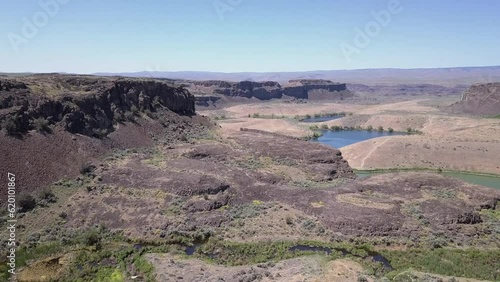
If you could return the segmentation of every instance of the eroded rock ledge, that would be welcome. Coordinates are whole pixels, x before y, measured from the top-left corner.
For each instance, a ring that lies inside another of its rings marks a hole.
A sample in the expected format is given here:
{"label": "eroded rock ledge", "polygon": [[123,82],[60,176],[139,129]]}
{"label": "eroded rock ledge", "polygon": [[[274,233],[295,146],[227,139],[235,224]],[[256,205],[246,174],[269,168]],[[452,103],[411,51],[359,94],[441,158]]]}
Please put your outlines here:
{"label": "eroded rock ledge", "polygon": [[60,124],[68,131],[72,133],[78,133],[89,136],[98,137],[103,136],[114,130],[114,124],[129,119],[140,112],[152,115],[159,110],[167,110],[182,115],[195,115],[195,97],[182,87],[175,87],[165,82],[155,80],[64,75],[35,75],[21,78],[0,79],[0,120],[10,133],[21,134],[38,126],[37,122],[46,125]]}
{"label": "eroded rock ledge", "polygon": [[205,101],[204,96],[209,95],[217,95],[229,97],[236,97],[255,98],[261,100],[279,99],[285,95],[291,97],[302,99],[327,99],[342,99],[354,96],[347,88],[345,83],[338,83],[327,80],[322,80],[308,79],[306,80],[292,80],[287,84],[282,86],[277,82],[271,81],[257,82],[251,81],[231,82],[215,80],[205,81],[194,81],[186,84],[191,92],[197,94],[201,102]]}

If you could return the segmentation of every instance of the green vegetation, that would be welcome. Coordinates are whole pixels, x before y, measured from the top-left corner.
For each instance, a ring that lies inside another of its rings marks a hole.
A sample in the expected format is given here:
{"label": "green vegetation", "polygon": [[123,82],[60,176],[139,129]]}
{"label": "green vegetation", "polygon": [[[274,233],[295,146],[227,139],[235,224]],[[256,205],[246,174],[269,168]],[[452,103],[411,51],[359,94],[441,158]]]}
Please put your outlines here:
{"label": "green vegetation", "polygon": [[381,252],[391,263],[395,271],[388,274],[387,278],[393,278],[401,272],[411,268],[419,271],[451,276],[456,276],[489,280],[493,280],[493,276],[498,267],[498,259],[500,256],[500,250],[456,249],[437,248],[439,249],[424,249],[396,250],[386,250]]}
{"label": "green vegetation", "polygon": [[388,131],[389,133],[393,133],[394,131],[394,129],[390,127],[389,126]]}
{"label": "green vegetation", "polygon": [[496,177],[500,178],[500,175],[488,173],[474,172],[469,171],[447,170],[440,168],[418,167],[408,167],[406,168],[392,168],[376,169],[358,170],[354,169],[353,171],[357,174],[366,174],[387,173],[400,172],[423,171],[441,173],[454,173],[468,175],[487,176],[492,177]]}
{"label": "green vegetation", "polygon": [[[18,269],[26,265],[28,261],[34,261],[50,257],[62,256],[65,254],[72,253],[76,255],[74,259],[63,274],[57,281],[66,281],[70,282],[79,281],[92,281],[115,282],[125,281],[125,277],[129,275],[127,266],[134,265],[134,270],[136,274],[141,274],[145,279],[140,281],[155,281],[153,277],[154,267],[142,256],[148,251],[158,251],[163,252],[168,251],[168,248],[162,247],[146,247],[139,249],[134,247],[130,244],[119,234],[110,233],[107,229],[102,226],[98,228],[92,228],[68,240],[63,243],[55,242],[41,244],[35,247],[30,247],[26,246],[18,248],[16,255],[16,264]],[[7,272],[7,264],[2,263],[0,267],[0,280],[3,281],[9,276]]]}
{"label": "green vegetation", "polygon": [[95,169],[96,167],[90,163],[85,163],[80,166],[80,173],[83,175],[88,175],[92,173]]}
{"label": "green vegetation", "polygon": [[335,131],[340,131],[344,130],[343,127],[336,125],[332,125],[330,128],[330,130]]}
{"label": "green vegetation", "polygon": [[226,115],[224,114],[220,114],[222,115],[216,115],[214,118],[214,120],[223,120],[227,119]]}
{"label": "green vegetation", "polygon": [[314,132],[313,134],[305,138],[306,140],[317,139],[321,137],[322,136],[324,135],[320,132]]}
{"label": "green vegetation", "polygon": [[407,133],[410,134],[423,134],[423,132],[419,130],[415,129],[413,129],[410,127],[407,128]]}
{"label": "green vegetation", "polygon": [[4,120],[1,127],[5,129],[8,135],[13,136],[19,135],[21,132],[21,126],[19,122],[18,123],[19,118],[18,118],[17,114],[14,116],[10,116]]}
{"label": "green vegetation", "polygon": [[378,129],[379,132],[383,132],[384,130],[385,129],[381,126],[379,126]]}
{"label": "green vegetation", "polygon": [[308,128],[311,130],[319,130],[319,126],[317,125],[313,125]]}
{"label": "green vegetation", "polygon": [[[208,260],[212,260],[219,264],[231,266],[264,263],[271,263],[300,256],[307,255],[318,254],[318,251],[289,251],[293,246],[300,245],[306,246],[330,248],[332,251],[328,258],[335,259],[342,257],[342,252],[349,253],[353,257],[365,257],[373,249],[367,245],[358,245],[334,243],[329,243],[314,241],[299,241],[295,242],[291,241],[264,242],[246,243],[232,242],[224,240],[218,240],[214,239],[208,241],[201,249],[202,257]],[[208,255],[215,252],[217,250],[217,256],[212,258]],[[292,219],[287,219],[287,224],[293,224]]]}
{"label": "green vegetation", "polygon": [[248,115],[248,117],[256,118],[267,119],[283,119],[288,118],[284,115],[273,114],[267,115],[263,115],[259,113],[255,113],[252,115]]}
{"label": "green vegetation", "polygon": [[[46,244],[35,247],[34,248],[20,247],[16,250],[16,268],[20,268],[26,265],[27,261],[39,259],[59,253],[65,250],[64,246],[58,243],[49,243],[51,244]],[[0,281],[8,281],[7,277],[10,277],[10,274],[8,272],[9,267],[6,263],[2,262],[0,265]]]}
{"label": "green vegetation", "polygon": [[347,115],[351,116],[354,114],[350,113],[348,114],[344,112],[336,113],[337,112],[334,112],[330,113],[316,113],[312,115],[311,114],[307,114],[303,116],[296,115],[293,119],[301,121],[313,118],[330,117],[343,117]]}
{"label": "green vegetation", "polygon": [[228,208],[227,212],[231,219],[234,220],[242,219],[242,220],[259,216],[264,211],[267,209],[271,208],[273,204],[271,203],[263,202],[255,200],[250,204],[239,206],[233,206]]}
{"label": "green vegetation", "polygon": [[370,125],[367,125],[369,126],[365,129],[368,131],[372,131],[373,129],[374,128]]}
{"label": "green vegetation", "polygon": [[19,197],[18,206],[19,204],[19,212],[28,212],[32,210],[36,207],[36,202],[35,198],[30,195],[24,194]]}
{"label": "green vegetation", "polygon": [[40,117],[41,118],[35,119],[33,122],[34,129],[40,132],[45,132],[49,133],[51,131],[50,129],[48,120],[44,118]]}
{"label": "green vegetation", "polygon": [[154,278],[154,269],[153,265],[146,260],[142,255],[138,254],[137,254],[134,259],[134,263],[133,263],[137,271],[144,273],[146,277],[146,281],[155,281]]}

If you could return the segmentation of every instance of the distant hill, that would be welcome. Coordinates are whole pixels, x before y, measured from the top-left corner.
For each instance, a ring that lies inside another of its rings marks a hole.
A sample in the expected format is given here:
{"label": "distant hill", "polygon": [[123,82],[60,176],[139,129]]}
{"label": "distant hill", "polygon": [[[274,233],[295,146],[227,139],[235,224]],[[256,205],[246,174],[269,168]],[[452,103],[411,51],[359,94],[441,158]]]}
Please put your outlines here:
{"label": "distant hill", "polygon": [[500,115],[500,83],[488,83],[486,84],[476,84],[472,86],[466,91],[463,93],[461,101],[458,102],[452,105],[451,108],[454,112],[461,113],[466,113],[478,115]]}
{"label": "distant hill", "polygon": [[382,84],[431,84],[447,86],[464,85],[471,85],[477,83],[500,82],[500,66],[492,66],[488,67],[429,68],[425,69],[371,69],[349,70],[328,70],[297,72],[242,72],[234,73],[212,72],[192,71],[170,72],[146,71],[140,72],[118,73],[96,73],[96,75],[113,75],[136,77],[149,77],[179,79],[198,80],[253,81],[276,81],[281,83],[295,79],[322,79],[345,83],[355,83],[371,85]]}

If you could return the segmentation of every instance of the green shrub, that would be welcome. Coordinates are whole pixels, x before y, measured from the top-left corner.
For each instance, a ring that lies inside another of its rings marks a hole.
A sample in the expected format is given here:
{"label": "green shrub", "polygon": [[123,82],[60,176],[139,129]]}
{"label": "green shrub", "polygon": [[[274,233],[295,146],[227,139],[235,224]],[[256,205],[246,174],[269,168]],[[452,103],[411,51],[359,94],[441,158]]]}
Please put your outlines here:
{"label": "green shrub", "polygon": [[370,125],[365,129],[368,131],[372,131],[373,129],[374,128]]}
{"label": "green shrub", "polygon": [[388,131],[389,133],[393,133],[394,131],[394,129],[390,127],[389,126]]}
{"label": "green shrub", "polygon": [[36,206],[36,201],[31,195],[23,194],[25,195],[21,195],[19,199],[19,211],[22,212],[27,212],[33,210]]}
{"label": "green shrub", "polygon": [[39,198],[45,200],[52,202],[55,202],[56,198],[56,197],[52,191],[47,189],[48,190],[42,190],[44,191],[40,192]]}
{"label": "green shrub", "polygon": [[131,121],[135,121],[135,116],[133,112],[128,111],[124,113],[124,116],[125,120]]}
{"label": "green shrub", "polygon": [[314,140],[315,139],[316,139],[323,136],[324,135],[320,132],[314,132],[312,136]]}
{"label": "green shrub", "polygon": [[84,175],[87,175],[91,173],[95,170],[95,166],[90,163],[85,163],[81,165],[80,169],[80,173]]}
{"label": "green shrub", "polygon": [[378,129],[379,132],[383,132],[384,130],[385,129],[381,126],[379,126]]}
{"label": "green shrub", "polygon": [[318,130],[319,129],[318,125],[313,125],[308,128],[311,130]]}
{"label": "green shrub", "polygon": [[137,115],[139,112],[138,108],[134,105],[132,105],[130,109],[131,112],[135,115]]}
{"label": "green shrub", "polygon": [[323,124],[322,126],[321,124],[321,129],[326,130],[328,130],[328,125],[327,124]]}
{"label": "green shrub", "polygon": [[[438,248],[434,249],[419,249],[397,250],[388,250],[382,251],[382,255],[390,261],[395,271],[404,271],[411,268],[417,269],[418,271],[432,273],[449,276],[456,276],[488,280],[493,280],[493,276],[497,268],[495,262],[500,255],[500,250],[496,249],[457,249]],[[406,281],[404,280],[396,280],[399,275],[401,279],[409,273],[404,272],[394,277],[394,281]]]}
{"label": "green shrub", "polygon": [[101,239],[102,239],[97,229],[89,229],[83,236],[83,243],[87,246],[95,246],[98,248],[100,247]]}
{"label": "green shrub", "polygon": [[44,207],[48,206],[50,203],[54,203],[57,202],[57,199],[53,192],[50,190],[46,189],[44,190],[43,190],[39,193],[38,198],[37,205]]}
{"label": "green shrub", "polygon": [[41,117],[39,118],[34,120],[33,124],[35,129],[40,132],[49,132],[50,130],[49,123],[47,119]]}
{"label": "green shrub", "polygon": [[19,122],[17,121],[17,117],[10,116],[3,122],[2,127],[3,128],[6,130],[7,134],[13,136],[13,135],[17,135],[21,133],[20,126]]}

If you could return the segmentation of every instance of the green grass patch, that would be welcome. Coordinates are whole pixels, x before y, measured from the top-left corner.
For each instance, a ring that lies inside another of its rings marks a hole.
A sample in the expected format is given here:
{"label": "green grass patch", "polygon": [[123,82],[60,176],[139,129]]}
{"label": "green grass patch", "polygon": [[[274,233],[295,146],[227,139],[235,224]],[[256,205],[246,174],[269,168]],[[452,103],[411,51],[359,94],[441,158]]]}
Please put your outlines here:
{"label": "green grass patch", "polygon": [[[349,253],[349,257],[365,257],[372,251],[372,247],[366,244],[360,245],[355,245],[344,243],[332,243],[316,241],[290,241],[260,242],[244,243],[216,240],[210,240],[201,248],[202,258],[224,265],[233,266],[263,263],[276,262],[283,260],[306,255],[313,255],[324,254],[329,259],[337,259],[341,257],[343,253]],[[314,251],[312,250],[306,251],[292,251],[289,249],[298,245],[331,249],[331,253],[327,256],[323,250]]]}
{"label": "green grass patch", "polygon": [[[21,268],[27,265],[27,261],[40,259],[60,253],[62,253],[68,248],[60,243],[52,243],[40,245],[34,248],[19,247],[16,251],[16,271]],[[8,273],[9,267],[5,261],[0,264],[0,281],[7,281],[7,278],[11,275]]]}
{"label": "green grass patch", "polygon": [[469,249],[455,249],[440,248],[436,249],[414,249],[401,251],[399,250],[385,250],[380,252],[391,262],[394,271],[387,276],[392,277],[411,268],[419,271],[449,276],[456,276],[489,280],[493,280],[493,276],[500,266],[499,258],[500,256],[500,249],[489,250]]}
{"label": "green grass patch", "polygon": [[352,169],[357,174],[377,174],[401,172],[422,172],[449,173],[453,173],[476,176],[481,176],[496,177],[500,178],[500,175],[496,174],[479,172],[464,171],[452,170],[445,170],[440,168],[418,167],[409,167],[407,168],[388,168],[378,169],[360,170]]}
{"label": "green grass patch", "polygon": [[251,115],[249,113],[248,117],[254,118],[267,119],[286,119],[287,117],[287,116],[280,114],[268,114],[266,115],[258,113],[255,113]]}

